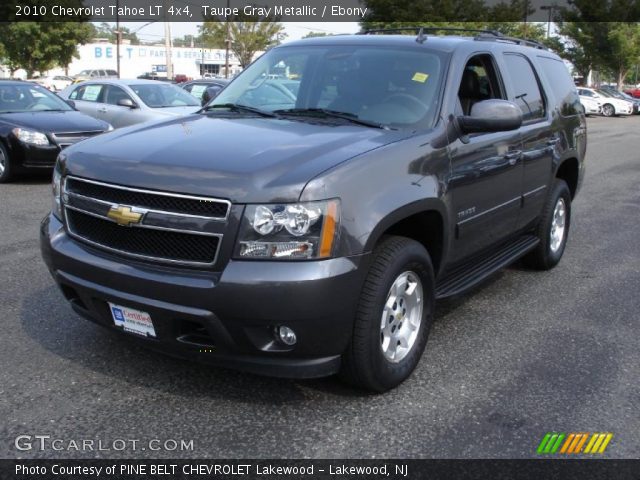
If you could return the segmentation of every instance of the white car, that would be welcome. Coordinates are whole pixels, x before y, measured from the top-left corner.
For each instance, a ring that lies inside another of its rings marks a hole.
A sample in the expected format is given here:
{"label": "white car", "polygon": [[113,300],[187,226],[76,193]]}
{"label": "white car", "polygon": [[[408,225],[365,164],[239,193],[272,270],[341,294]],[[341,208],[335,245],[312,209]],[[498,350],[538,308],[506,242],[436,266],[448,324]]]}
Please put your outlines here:
{"label": "white car", "polygon": [[597,99],[586,96],[580,96],[580,102],[584,110],[586,115],[597,114],[602,114],[602,105]]}
{"label": "white car", "polygon": [[43,86],[49,90],[55,92],[60,91],[72,84],[73,80],[69,77],[61,75],[57,75],[55,76],[49,76],[37,78],[29,81],[31,81]]}
{"label": "white car", "polygon": [[602,115],[609,117],[617,115],[633,115],[633,103],[628,101],[616,98],[604,91],[600,90],[582,87],[577,88],[581,101],[583,97],[595,100],[601,103],[602,107]]}

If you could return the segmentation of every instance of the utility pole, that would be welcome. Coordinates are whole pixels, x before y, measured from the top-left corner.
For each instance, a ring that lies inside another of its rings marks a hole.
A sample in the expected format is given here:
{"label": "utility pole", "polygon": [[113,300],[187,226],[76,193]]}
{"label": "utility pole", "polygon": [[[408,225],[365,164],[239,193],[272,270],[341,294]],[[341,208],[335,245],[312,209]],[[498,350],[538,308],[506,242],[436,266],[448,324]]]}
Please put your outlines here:
{"label": "utility pole", "polygon": [[[229,63],[230,45],[231,41],[230,34],[230,24],[229,20],[228,15],[225,16],[226,22],[226,34],[225,45],[226,49],[225,54],[225,78],[228,79],[229,77],[229,67],[230,67]],[[230,9],[230,0],[227,0],[227,13]]]}
{"label": "utility pole", "polygon": [[119,0],[116,0],[116,53],[117,61],[116,59],[117,65],[117,78],[121,78],[120,54],[121,36],[120,24],[119,19]]}
{"label": "utility pole", "polygon": [[165,37],[165,49],[166,63],[167,77],[169,80],[173,79],[172,51],[171,43],[171,32],[170,23],[165,21],[164,23]]}
{"label": "utility pole", "polygon": [[553,13],[556,8],[557,8],[557,4],[553,3],[555,4],[548,5],[544,5],[540,6],[540,9],[544,11],[548,11],[547,33],[547,39],[551,38],[550,37],[550,31],[552,20]]}

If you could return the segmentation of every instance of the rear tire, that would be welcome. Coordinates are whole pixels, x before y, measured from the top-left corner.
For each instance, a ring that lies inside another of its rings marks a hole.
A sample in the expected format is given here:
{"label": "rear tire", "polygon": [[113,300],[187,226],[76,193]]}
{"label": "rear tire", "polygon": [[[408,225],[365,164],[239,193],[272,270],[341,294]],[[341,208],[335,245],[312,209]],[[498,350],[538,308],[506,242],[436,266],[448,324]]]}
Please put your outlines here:
{"label": "rear tire", "polygon": [[524,258],[525,264],[537,270],[548,270],[556,266],[560,260],[564,252],[569,233],[571,216],[571,193],[565,181],[560,179],[555,179],[551,193],[544,207],[536,233],[540,241],[537,247]]}
{"label": "rear tire", "polygon": [[5,183],[10,181],[13,175],[11,161],[7,150],[5,146],[0,141],[0,183]]}
{"label": "rear tire", "polygon": [[372,263],[363,287],[358,306],[351,343],[344,355],[341,376],[347,382],[371,391],[383,392],[395,387],[409,377],[418,363],[424,350],[433,317],[435,284],[432,263],[427,251],[420,243],[404,237],[388,236],[374,249]]}

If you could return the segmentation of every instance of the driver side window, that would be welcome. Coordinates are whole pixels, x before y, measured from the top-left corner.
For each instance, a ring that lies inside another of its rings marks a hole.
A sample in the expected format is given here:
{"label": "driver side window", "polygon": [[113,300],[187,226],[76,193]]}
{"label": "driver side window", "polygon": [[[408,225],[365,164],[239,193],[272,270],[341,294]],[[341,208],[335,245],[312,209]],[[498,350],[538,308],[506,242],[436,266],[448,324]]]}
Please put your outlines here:
{"label": "driver side window", "polygon": [[474,104],[481,101],[489,99],[506,99],[496,72],[495,64],[492,57],[488,54],[483,54],[472,57],[465,66],[462,77],[458,93],[458,114],[469,115]]}

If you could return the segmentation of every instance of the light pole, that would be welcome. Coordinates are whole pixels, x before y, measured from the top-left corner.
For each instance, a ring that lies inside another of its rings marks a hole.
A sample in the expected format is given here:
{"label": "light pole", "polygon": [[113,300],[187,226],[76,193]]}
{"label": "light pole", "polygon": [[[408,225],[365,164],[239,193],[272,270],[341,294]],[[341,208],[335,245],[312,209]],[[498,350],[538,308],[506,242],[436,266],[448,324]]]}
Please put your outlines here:
{"label": "light pole", "polygon": [[548,11],[547,33],[547,39],[551,38],[550,37],[550,31],[552,20],[553,13],[554,11],[557,7],[556,3],[549,5],[544,5],[540,6],[540,9],[544,11]]}

